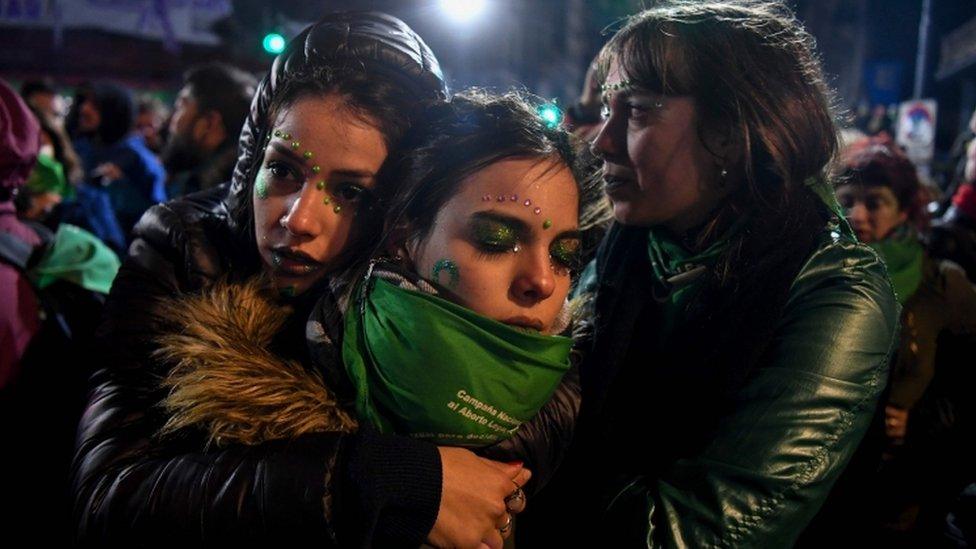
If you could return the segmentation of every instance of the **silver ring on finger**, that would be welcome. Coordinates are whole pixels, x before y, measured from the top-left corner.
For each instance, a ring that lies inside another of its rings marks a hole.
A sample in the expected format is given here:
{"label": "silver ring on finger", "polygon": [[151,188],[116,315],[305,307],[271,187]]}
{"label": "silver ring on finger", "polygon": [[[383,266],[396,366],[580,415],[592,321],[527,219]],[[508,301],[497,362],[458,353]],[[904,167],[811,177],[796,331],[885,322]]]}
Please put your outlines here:
{"label": "silver ring on finger", "polygon": [[[511,510],[519,504],[522,504],[523,508],[526,500],[526,496],[523,490],[520,486],[516,485],[516,489],[510,494],[505,498],[506,507]],[[514,507],[513,504],[517,504]]]}
{"label": "silver ring on finger", "polygon": [[511,530],[513,523],[513,519],[511,514],[506,514],[507,518],[506,522],[503,526],[499,528],[499,532],[503,534],[507,534]]}

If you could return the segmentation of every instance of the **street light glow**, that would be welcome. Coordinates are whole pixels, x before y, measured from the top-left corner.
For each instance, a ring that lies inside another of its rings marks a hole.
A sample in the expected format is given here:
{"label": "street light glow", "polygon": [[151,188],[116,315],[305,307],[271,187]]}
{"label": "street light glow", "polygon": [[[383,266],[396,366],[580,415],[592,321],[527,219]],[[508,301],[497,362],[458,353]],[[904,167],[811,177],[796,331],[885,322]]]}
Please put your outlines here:
{"label": "street light glow", "polygon": [[471,21],[478,17],[484,11],[487,6],[487,0],[440,0],[440,6],[442,10],[448,17],[457,22],[462,23]]}
{"label": "street light glow", "polygon": [[281,34],[272,32],[266,35],[263,40],[263,46],[266,52],[273,54],[278,54],[282,52],[286,46],[286,42],[284,38]]}

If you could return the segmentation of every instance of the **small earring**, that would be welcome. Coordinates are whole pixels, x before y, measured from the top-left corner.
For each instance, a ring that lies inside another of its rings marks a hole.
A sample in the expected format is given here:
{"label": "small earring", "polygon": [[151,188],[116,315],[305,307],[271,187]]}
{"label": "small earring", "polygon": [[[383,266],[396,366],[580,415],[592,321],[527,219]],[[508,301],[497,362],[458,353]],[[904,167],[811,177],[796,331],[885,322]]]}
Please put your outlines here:
{"label": "small earring", "polygon": [[720,173],[720,174],[723,179],[727,177],[728,173],[727,169],[723,168]]}

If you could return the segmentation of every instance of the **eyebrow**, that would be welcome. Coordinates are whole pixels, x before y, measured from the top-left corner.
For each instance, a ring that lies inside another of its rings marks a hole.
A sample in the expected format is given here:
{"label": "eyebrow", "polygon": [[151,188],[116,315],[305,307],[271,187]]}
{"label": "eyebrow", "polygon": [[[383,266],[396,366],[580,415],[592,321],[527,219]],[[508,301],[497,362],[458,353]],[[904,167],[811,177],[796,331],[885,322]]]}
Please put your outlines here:
{"label": "eyebrow", "polygon": [[[331,170],[328,175],[335,176],[343,176],[358,179],[374,179],[376,174],[368,170],[344,169]],[[289,147],[277,142],[272,142],[271,145],[275,151],[301,164],[315,164],[312,161],[301,156]]]}
{"label": "eyebrow", "polygon": [[[483,220],[499,222],[508,225],[514,229],[519,233],[521,237],[532,233],[530,226],[522,219],[493,210],[476,211],[471,217],[472,220]],[[574,229],[559,232],[552,240],[554,241],[570,238],[581,238],[581,231]]]}

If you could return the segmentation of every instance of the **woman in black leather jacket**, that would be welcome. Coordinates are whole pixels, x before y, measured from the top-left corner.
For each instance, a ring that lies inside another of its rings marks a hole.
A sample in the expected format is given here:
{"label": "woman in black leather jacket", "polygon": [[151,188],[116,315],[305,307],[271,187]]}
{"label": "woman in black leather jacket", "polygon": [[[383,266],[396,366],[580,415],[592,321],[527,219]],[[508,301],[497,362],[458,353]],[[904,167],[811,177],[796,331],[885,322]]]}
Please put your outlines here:
{"label": "woman in black leather jacket", "polygon": [[[248,357],[264,352],[305,364],[304,324],[315,298],[325,290],[324,275],[353,262],[352,251],[376,229],[367,194],[376,165],[346,166],[315,182],[326,161],[328,131],[287,124],[306,123],[330,108],[352,136],[357,129],[369,134],[372,160],[394,147],[415,108],[447,97],[436,59],[419,37],[397,19],[379,14],[340,14],[328,16],[300,34],[278,58],[259,87],[241,137],[240,155],[231,184],[150,209],[136,227],[129,255],[112,287],[102,328],[104,368],[95,374],[88,406],[80,427],[72,479],[78,540],[85,545],[260,542],[314,541],[329,546],[416,546],[425,540],[438,545],[475,545],[495,532],[513,482],[523,484],[530,474],[519,465],[494,463],[459,449],[440,450],[434,445],[374,432],[309,434],[286,441],[208,448],[200,433],[185,430],[161,439],[158,433],[169,418],[159,404],[166,392],[159,385],[170,364],[157,355],[155,336],[173,328],[159,314],[161,298],[200,292],[220,282],[235,283],[267,271],[291,309],[274,317],[240,319],[264,326],[264,338],[237,342]],[[298,186],[293,166],[301,160],[322,161],[318,170],[309,166],[309,180]],[[322,243],[334,237],[322,232],[338,225],[350,242],[338,251]],[[312,95],[332,100],[314,105],[292,81],[319,85]],[[323,206],[338,218],[355,213],[352,221],[324,226]],[[343,148],[357,139],[333,143]]]}

